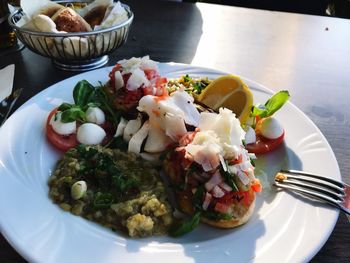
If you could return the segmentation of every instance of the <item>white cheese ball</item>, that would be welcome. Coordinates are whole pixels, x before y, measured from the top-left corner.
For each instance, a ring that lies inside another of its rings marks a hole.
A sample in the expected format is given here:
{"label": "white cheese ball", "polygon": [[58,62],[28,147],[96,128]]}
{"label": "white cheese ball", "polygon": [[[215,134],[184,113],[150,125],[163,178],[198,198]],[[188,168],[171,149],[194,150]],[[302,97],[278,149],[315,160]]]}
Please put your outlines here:
{"label": "white cheese ball", "polygon": [[245,137],[245,143],[248,144],[255,143],[256,141],[256,134],[254,129],[250,127],[249,127],[246,132]]}
{"label": "white cheese ball", "polygon": [[50,123],[53,129],[57,134],[64,135],[69,135],[76,132],[76,121],[65,123],[64,124],[61,120],[61,112],[57,112],[57,113],[53,115],[50,121]]}
{"label": "white cheese ball", "polygon": [[88,122],[93,123],[100,125],[104,123],[105,121],[105,115],[103,111],[98,107],[89,107],[86,112],[86,118]]}
{"label": "white cheese ball", "polygon": [[283,135],[284,130],[278,121],[278,120],[272,117],[267,117],[269,118],[265,118],[260,121],[259,127],[261,135],[268,139],[276,139]]}
{"label": "white cheese ball", "polygon": [[81,143],[87,145],[96,145],[101,143],[105,137],[106,136],[106,132],[99,126],[95,124],[91,123],[84,123],[78,128],[77,133],[77,140]]}

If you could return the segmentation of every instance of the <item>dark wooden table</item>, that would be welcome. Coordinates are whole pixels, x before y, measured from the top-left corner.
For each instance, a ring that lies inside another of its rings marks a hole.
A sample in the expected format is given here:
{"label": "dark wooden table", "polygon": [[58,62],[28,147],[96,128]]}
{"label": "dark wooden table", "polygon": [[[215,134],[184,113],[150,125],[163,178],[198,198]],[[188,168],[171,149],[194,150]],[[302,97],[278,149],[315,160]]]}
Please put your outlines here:
{"label": "dark wooden table", "polygon": [[[287,89],[292,93],[291,101],[305,113],[320,129],[331,145],[338,161],[344,181],[350,184],[350,166],[348,157],[350,153],[350,88],[350,20],[257,10],[208,4],[196,4],[185,3],[129,0],[124,2],[130,5],[135,14],[135,20],[127,43],[110,57],[109,65],[113,65],[120,59],[149,54],[152,59],[162,62],[173,61],[219,69],[252,79],[274,90]],[[16,105],[19,106],[37,93],[56,82],[77,74],[56,69],[50,60],[39,56],[25,48],[20,52],[0,57],[0,68],[12,63],[16,65],[14,86],[24,88],[24,92]],[[335,228],[328,241],[314,258],[312,262],[350,262],[350,226],[345,216],[341,214]],[[25,260],[0,236],[0,262],[21,262]]]}

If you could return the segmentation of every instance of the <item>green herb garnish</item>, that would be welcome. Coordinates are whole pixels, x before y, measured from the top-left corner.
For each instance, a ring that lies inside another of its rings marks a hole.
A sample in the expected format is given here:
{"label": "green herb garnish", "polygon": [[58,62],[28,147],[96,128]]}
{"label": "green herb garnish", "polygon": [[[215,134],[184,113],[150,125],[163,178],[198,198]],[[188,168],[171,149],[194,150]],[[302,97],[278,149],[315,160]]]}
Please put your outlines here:
{"label": "green herb garnish", "polygon": [[264,105],[260,104],[258,104],[252,107],[252,110],[250,116],[253,117],[259,116],[261,118],[265,118],[271,116],[278,110],[286,103],[290,96],[289,92],[287,91],[280,91],[272,96]]}
{"label": "green herb garnish", "polygon": [[[224,178],[225,182],[232,188],[232,191],[239,191],[239,190],[234,180],[233,175],[229,172],[228,167],[228,166],[226,159],[224,163],[221,163],[221,174]],[[224,166],[225,164],[225,168]]]}
{"label": "green herb garnish", "polygon": [[188,233],[195,229],[199,224],[200,222],[201,215],[201,211],[197,211],[192,217],[187,219],[187,220],[182,221],[178,226],[174,228],[170,231],[170,235],[174,237],[178,237]]}
{"label": "green herb garnish", "polygon": [[231,220],[233,216],[230,214],[214,212],[209,211],[205,211],[201,214],[205,217],[211,220],[217,221],[222,220]]}
{"label": "green herb garnish", "polygon": [[186,82],[190,82],[192,79],[187,73],[183,78],[184,81]]}
{"label": "green herb garnish", "polygon": [[95,87],[86,80],[80,80],[74,88],[73,93],[74,104],[63,103],[59,106],[58,110],[62,112],[61,119],[63,123],[71,122],[77,120],[81,122],[86,122],[86,110],[90,107],[100,107],[111,118],[114,123],[118,122],[120,118],[120,113],[116,113],[114,109],[113,103],[104,91],[102,85],[99,87]]}
{"label": "green herb garnish", "polygon": [[113,202],[114,201],[113,198],[112,194],[108,193],[97,192],[94,198],[93,204],[94,206],[94,208],[109,208],[110,206]]}

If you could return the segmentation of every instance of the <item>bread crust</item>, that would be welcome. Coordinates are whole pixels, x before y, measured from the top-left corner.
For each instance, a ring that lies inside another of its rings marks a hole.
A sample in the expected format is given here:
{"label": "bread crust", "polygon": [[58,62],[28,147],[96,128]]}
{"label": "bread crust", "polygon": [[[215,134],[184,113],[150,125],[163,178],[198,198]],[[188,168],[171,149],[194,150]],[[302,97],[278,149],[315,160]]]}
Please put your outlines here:
{"label": "bread crust", "polygon": [[59,10],[52,16],[52,20],[55,22],[57,30],[59,31],[70,32],[85,32],[92,31],[91,26],[77,13],[72,9],[68,7]]}
{"label": "bread crust", "polygon": [[88,12],[84,17],[84,18],[89,25],[93,28],[98,25],[100,25],[104,18],[106,11],[107,7],[105,6],[97,6]]}

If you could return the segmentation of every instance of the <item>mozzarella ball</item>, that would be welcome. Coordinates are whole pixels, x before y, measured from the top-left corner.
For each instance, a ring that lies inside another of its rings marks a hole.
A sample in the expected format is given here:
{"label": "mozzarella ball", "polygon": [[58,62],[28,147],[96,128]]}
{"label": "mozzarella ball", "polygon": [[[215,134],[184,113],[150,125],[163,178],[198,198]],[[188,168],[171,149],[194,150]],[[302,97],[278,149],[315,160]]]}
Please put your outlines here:
{"label": "mozzarella ball", "polygon": [[58,113],[54,114],[50,121],[50,123],[53,129],[57,134],[64,135],[69,135],[76,132],[76,121],[65,123],[64,124],[61,120],[61,117],[62,113],[60,112],[56,112]]}
{"label": "mozzarella ball", "polygon": [[105,121],[105,115],[103,111],[100,108],[96,107],[89,107],[86,112],[86,118],[88,122],[93,123],[100,125],[104,123]]}
{"label": "mozzarella ball", "polygon": [[283,135],[284,130],[278,121],[278,120],[272,117],[268,117],[261,120],[260,120],[258,125],[261,135],[268,139],[276,139]]}
{"label": "mozzarella ball", "polygon": [[105,137],[106,136],[106,132],[99,126],[95,124],[91,123],[84,123],[78,128],[77,133],[77,139],[80,143],[88,145],[96,145],[101,143]]}
{"label": "mozzarella ball", "polygon": [[250,127],[249,127],[246,132],[245,137],[245,143],[248,144],[255,143],[256,141],[256,134],[254,129]]}

